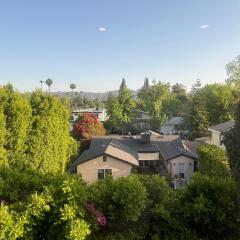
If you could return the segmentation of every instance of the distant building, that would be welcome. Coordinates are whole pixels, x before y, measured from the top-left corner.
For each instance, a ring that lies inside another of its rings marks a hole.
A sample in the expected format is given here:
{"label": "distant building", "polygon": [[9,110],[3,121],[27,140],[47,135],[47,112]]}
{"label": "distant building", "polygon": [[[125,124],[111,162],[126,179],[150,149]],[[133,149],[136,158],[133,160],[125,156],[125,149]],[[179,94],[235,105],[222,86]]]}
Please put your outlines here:
{"label": "distant building", "polygon": [[150,122],[152,118],[149,112],[148,112],[137,110],[134,111],[135,117],[132,121],[132,125],[135,129],[143,131],[144,130],[150,129]]}
{"label": "distant building", "polygon": [[76,110],[72,111],[71,115],[70,126],[70,131],[72,131],[73,127],[73,126],[75,122],[78,118],[80,116],[87,113],[95,114],[97,117],[99,121],[103,122],[107,120],[108,118],[107,114],[107,110],[106,109],[102,109],[88,108],[89,109],[84,109]]}
{"label": "distant building", "polygon": [[184,119],[183,117],[173,117],[169,120],[163,125],[162,126],[160,130],[160,133],[166,135],[172,135],[179,134],[182,129],[183,131],[182,127]]}
{"label": "distant building", "polygon": [[224,133],[225,133],[231,129],[235,126],[235,121],[233,120],[232,120],[212,126],[208,128],[208,129],[211,134],[210,140],[210,144],[212,144],[222,148],[225,149],[225,147],[223,143],[223,139]]}
{"label": "distant building", "polygon": [[77,173],[81,174],[84,180],[90,183],[106,177],[107,175],[111,175],[115,179],[124,176],[128,176],[133,172],[137,172],[145,174],[156,174],[165,175],[168,173],[171,177],[176,187],[180,187],[182,182],[188,181],[193,175],[197,165],[197,155],[185,146],[178,136],[161,136],[161,135],[151,131],[147,131],[135,136],[127,136],[113,135],[101,137],[94,137],[91,142],[89,149],[83,152],[77,160],[72,165],[69,170],[70,173]]}

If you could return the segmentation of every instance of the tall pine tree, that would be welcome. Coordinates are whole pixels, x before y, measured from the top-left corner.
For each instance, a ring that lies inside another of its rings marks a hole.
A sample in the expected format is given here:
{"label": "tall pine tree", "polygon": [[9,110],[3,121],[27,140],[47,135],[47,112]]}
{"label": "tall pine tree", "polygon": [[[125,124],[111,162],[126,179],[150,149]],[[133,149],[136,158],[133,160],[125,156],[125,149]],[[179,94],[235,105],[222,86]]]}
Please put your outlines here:
{"label": "tall pine tree", "polygon": [[190,102],[190,106],[189,121],[191,132],[191,137],[194,138],[205,136],[207,133],[209,124],[208,119],[208,112],[207,112],[204,99],[202,95],[198,93],[195,93],[191,98]]}

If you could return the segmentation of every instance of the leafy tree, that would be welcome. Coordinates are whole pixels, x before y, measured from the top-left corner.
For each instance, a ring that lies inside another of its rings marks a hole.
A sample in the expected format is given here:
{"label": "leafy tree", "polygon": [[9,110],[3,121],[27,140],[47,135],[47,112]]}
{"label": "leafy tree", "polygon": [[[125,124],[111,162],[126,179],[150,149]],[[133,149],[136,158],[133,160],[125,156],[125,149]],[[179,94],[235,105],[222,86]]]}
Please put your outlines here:
{"label": "leafy tree", "polygon": [[236,117],[235,126],[234,128],[225,133],[224,139],[223,141],[227,151],[230,162],[230,167],[232,171],[232,173],[238,183],[240,184],[240,140],[239,142],[240,136],[240,102],[238,102],[236,109],[236,114],[235,112]]}
{"label": "leafy tree", "polygon": [[28,239],[59,239],[84,240],[91,233],[89,221],[93,226],[98,223],[96,218],[87,212],[84,206],[87,201],[86,187],[79,176],[73,176],[53,174],[42,174],[37,171],[19,171],[16,169],[1,168],[0,190],[0,198],[1,202],[0,209],[0,239]]}
{"label": "leafy tree", "polygon": [[[6,136],[7,131],[6,128],[5,116],[3,110],[3,106],[1,106],[0,109],[0,166],[6,166],[8,163],[6,153],[6,149],[4,148]],[[0,90],[1,91],[1,88]],[[1,93],[0,94],[1,96]]]}
{"label": "leafy tree", "polygon": [[13,86],[9,84],[0,88],[0,94],[1,102],[0,100],[1,119],[2,117],[1,126],[2,130],[1,135],[1,143],[4,148],[5,149],[1,148],[3,153],[5,152],[8,160],[9,165],[16,166],[20,168],[24,168],[24,163],[26,156],[26,144],[29,132],[31,125],[31,107],[27,98],[23,96],[19,93],[14,91]]}
{"label": "leafy tree", "polygon": [[136,106],[136,102],[133,98],[131,91],[127,88],[125,79],[123,79],[119,89],[118,96],[116,97],[109,95],[106,106],[107,106],[107,112],[109,116],[109,125],[122,128],[121,129],[123,133],[125,131],[129,124],[130,124],[133,117],[133,110],[134,110]]}
{"label": "leafy tree", "polygon": [[97,208],[102,210],[105,214],[107,218],[108,224],[107,226],[108,232],[104,234],[104,232],[100,231],[94,233],[95,239],[122,239],[119,237],[124,237],[130,239],[137,239],[139,238],[128,238],[128,234],[131,234],[129,230],[129,225],[132,224],[136,225],[139,218],[143,210],[144,210],[147,198],[146,191],[142,183],[139,181],[137,176],[129,176],[125,178],[121,178],[114,180],[112,178],[108,178],[104,180],[99,181],[94,184],[90,186],[89,193],[90,194],[89,199]]}
{"label": "leafy tree", "polygon": [[205,101],[203,96],[198,92],[197,91],[190,99],[190,109],[188,117],[188,120],[190,125],[191,133],[191,137],[193,138],[205,136],[207,133],[209,124],[208,119],[208,113],[206,107]]}
{"label": "leafy tree", "polygon": [[201,174],[209,176],[216,176],[224,178],[229,177],[230,177],[230,174],[229,161],[225,151],[217,146],[213,145],[204,144],[199,147],[197,151],[198,151],[199,162],[200,162],[199,166],[199,170]]}
{"label": "leafy tree", "polygon": [[152,117],[150,121],[150,125],[152,130],[157,131],[159,131],[160,127],[163,123],[167,121],[167,119],[166,115],[164,115],[160,117]]}
{"label": "leafy tree", "polygon": [[226,121],[231,120],[234,116],[234,105],[236,101],[236,98],[233,93],[233,89],[230,85],[216,84],[209,84],[205,86],[198,92],[202,95],[202,96],[205,102],[207,113],[208,111],[208,120],[211,125],[217,124]]}
{"label": "leafy tree", "polygon": [[76,89],[77,85],[76,87],[76,84],[72,83],[70,85],[70,89],[71,89],[73,93],[74,89]]}
{"label": "leafy tree", "polygon": [[171,88],[171,92],[176,95],[179,99],[184,98],[182,99],[183,101],[186,100],[187,96],[186,98],[186,87],[184,85],[178,83],[174,84]]}
{"label": "leafy tree", "polygon": [[105,135],[105,130],[101,122],[100,122],[95,114],[84,114],[80,116],[79,117],[74,126],[74,135],[75,135],[77,139],[90,139],[94,136],[100,136]]}
{"label": "leafy tree", "polygon": [[118,101],[122,108],[123,116],[127,119],[128,117],[129,121],[130,121],[132,117],[133,113],[133,109],[135,108],[136,104],[135,100],[134,100],[131,92],[127,87],[125,79],[122,79],[122,84],[121,82],[120,88],[118,94],[118,98],[117,96]]}
{"label": "leafy tree", "polygon": [[191,93],[192,95],[199,91],[200,90],[202,85],[200,79],[197,79],[195,83],[193,85],[191,89]]}
{"label": "leafy tree", "polygon": [[28,165],[30,168],[37,169],[44,172],[55,172],[60,171],[64,172],[69,160],[69,152],[71,144],[74,144],[69,134],[69,112],[65,106],[61,102],[58,98],[48,95],[42,93],[37,91],[32,94],[31,99],[31,104],[33,116],[32,117],[32,125],[31,130],[29,134],[27,146],[28,148]]}
{"label": "leafy tree", "polygon": [[232,61],[226,65],[226,69],[228,77],[226,81],[226,82],[235,86],[239,88],[240,82],[240,55],[238,56]]}
{"label": "leafy tree", "polygon": [[0,239],[2,240],[6,239],[10,240],[14,240],[18,239],[23,236],[24,230],[24,219],[20,219],[22,218],[16,213],[10,210],[8,206],[2,203],[0,205]]}
{"label": "leafy tree", "polygon": [[191,181],[187,188],[185,188],[179,198],[181,209],[181,221],[190,229],[200,239],[213,239],[211,240],[220,239],[239,239],[240,235],[239,228],[239,204],[237,200],[236,185],[232,179],[228,178],[214,177],[204,176],[200,174],[196,174]]}
{"label": "leafy tree", "polygon": [[151,104],[151,87],[149,83],[149,79],[147,78],[144,79],[144,84],[141,89],[140,88],[137,95],[138,99],[138,102],[139,108],[143,110],[144,111],[149,111]]}
{"label": "leafy tree", "polygon": [[51,87],[53,84],[53,80],[49,78],[45,81],[45,82],[49,89],[49,94],[50,92]]}
{"label": "leafy tree", "polygon": [[167,83],[157,82],[153,81],[153,83],[151,91],[151,102],[150,113],[153,115],[151,116],[160,117],[162,116],[162,109],[164,100],[165,100],[169,97],[170,91],[170,85]]}

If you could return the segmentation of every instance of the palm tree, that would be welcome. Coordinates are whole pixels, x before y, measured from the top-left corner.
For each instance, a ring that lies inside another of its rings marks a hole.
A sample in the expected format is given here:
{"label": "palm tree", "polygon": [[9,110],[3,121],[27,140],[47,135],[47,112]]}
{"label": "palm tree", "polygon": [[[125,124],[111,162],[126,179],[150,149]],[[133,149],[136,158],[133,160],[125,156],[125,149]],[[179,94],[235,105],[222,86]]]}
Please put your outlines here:
{"label": "palm tree", "polygon": [[76,84],[72,83],[70,85],[70,89],[72,90],[72,94],[75,88],[76,90],[77,85],[76,87]]}
{"label": "palm tree", "polygon": [[50,93],[50,89],[53,83],[53,80],[49,78],[45,81],[45,82],[49,89],[49,93]]}
{"label": "palm tree", "polygon": [[40,80],[41,87],[41,91],[43,91],[43,85],[44,81],[42,80]]}

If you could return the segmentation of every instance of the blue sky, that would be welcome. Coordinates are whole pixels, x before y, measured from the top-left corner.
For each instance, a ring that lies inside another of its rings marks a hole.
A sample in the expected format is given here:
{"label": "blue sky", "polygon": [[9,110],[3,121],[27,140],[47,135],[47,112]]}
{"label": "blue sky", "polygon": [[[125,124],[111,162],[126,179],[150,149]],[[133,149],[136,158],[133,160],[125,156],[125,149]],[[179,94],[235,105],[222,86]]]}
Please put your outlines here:
{"label": "blue sky", "polygon": [[0,5],[0,85],[10,81],[21,91],[32,90],[40,86],[39,80],[48,78],[52,78],[54,82],[53,90],[69,90],[69,83],[77,83],[78,90],[89,91],[103,91],[117,89],[120,84],[122,77],[126,78],[128,86],[133,89],[137,89],[142,85],[144,77],[161,81],[174,83],[178,82],[190,87],[198,77],[204,83],[223,82],[225,78],[225,65],[240,53],[240,0],[117,0],[43,0],[39,1],[27,0],[1,0]]}

